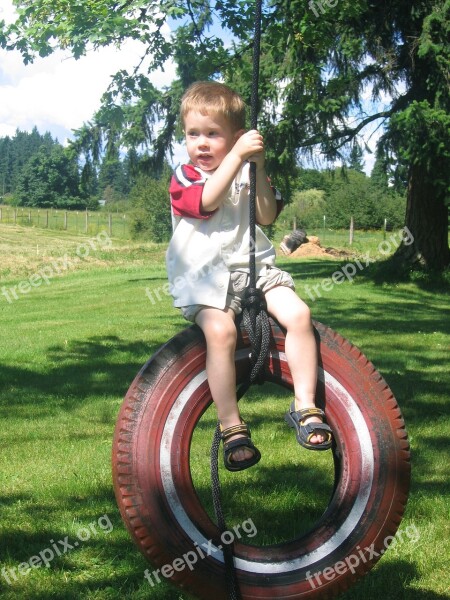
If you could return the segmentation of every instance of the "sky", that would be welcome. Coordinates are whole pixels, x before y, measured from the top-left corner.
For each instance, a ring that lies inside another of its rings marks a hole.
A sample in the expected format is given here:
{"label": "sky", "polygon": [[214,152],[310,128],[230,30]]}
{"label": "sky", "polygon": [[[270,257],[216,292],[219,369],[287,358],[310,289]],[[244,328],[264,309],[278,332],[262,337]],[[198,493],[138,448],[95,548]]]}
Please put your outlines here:
{"label": "sky", "polygon": [[[78,60],[71,58],[68,52],[58,51],[45,58],[37,58],[33,64],[24,65],[19,52],[0,50],[0,137],[13,136],[17,128],[29,132],[35,125],[42,134],[48,131],[63,144],[74,136],[72,131],[81,127],[83,123],[89,121],[100,106],[100,98],[109,85],[111,76],[120,69],[132,69],[139,61],[144,49],[140,42],[129,40],[118,49],[110,47],[91,52]],[[165,72],[156,73],[152,81],[159,86],[168,85],[175,75],[173,68],[169,63]],[[0,18],[8,22],[12,20],[14,13],[11,0],[1,0]]]}
{"label": "sky", "polygon": [[[73,137],[73,130],[79,129],[85,122],[89,121],[100,106],[100,99],[110,83],[111,76],[120,69],[132,69],[139,61],[145,48],[137,41],[128,40],[118,49],[110,47],[91,52],[78,60],[73,59],[68,52],[58,51],[45,58],[37,58],[34,63],[25,66],[19,52],[0,50],[0,137],[14,136],[16,129],[30,132],[35,125],[42,135],[48,131],[64,145]],[[169,85],[175,75],[174,66],[168,62],[164,72],[159,72],[152,75],[152,82],[159,87]],[[14,20],[14,11],[11,0],[1,0],[0,18],[8,22]],[[364,134],[370,149],[375,150],[376,142],[382,132],[374,126]],[[369,175],[374,162],[374,154],[365,154],[365,171]],[[177,164],[184,154],[183,148],[176,144],[172,163]]]}

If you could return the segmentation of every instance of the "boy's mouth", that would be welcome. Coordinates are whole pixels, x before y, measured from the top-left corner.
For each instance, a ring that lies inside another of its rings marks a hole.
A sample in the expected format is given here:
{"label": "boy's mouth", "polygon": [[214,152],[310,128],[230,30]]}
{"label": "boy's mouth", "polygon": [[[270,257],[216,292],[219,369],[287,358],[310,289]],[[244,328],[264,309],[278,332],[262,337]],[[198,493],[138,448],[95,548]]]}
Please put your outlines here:
{"label": "boy's mouth", "polygon": [[197,162],[204,165],[209,165],[213,159],[213,156],[210,154],[202,154],[197,156]]}

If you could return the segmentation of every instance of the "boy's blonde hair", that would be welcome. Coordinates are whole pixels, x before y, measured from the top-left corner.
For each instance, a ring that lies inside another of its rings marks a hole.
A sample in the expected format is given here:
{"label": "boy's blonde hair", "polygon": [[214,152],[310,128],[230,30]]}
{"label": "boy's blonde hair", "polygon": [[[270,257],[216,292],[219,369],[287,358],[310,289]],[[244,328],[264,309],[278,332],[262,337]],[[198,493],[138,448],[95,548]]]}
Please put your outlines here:
{"label": "boy's blonde hair", "polygon": [[198,112],[203,115],[222,116],[229,122],[234,132],[238,131],[245,128],[246,107],[241,97],[229,87],[221,83],[210,81],[200,81],[191,85],[184,94],[181,101],[180,114],[181,122],[184,128],[185,118],[188,112],[193,111]]}

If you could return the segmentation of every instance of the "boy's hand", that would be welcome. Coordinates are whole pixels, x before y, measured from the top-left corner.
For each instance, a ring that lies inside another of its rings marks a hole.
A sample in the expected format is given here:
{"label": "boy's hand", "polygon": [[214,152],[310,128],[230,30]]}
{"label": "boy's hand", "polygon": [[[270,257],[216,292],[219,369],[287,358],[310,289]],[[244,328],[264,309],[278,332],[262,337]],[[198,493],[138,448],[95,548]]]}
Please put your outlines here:
{"label": "boy's hand", "polygon": [[251,130],[241,135],[236,142],[231,152],[237,153],[241,161],[247,160],[251,162],[256,162],[258,170],[264,167],[265,159],[263,138],[257,130]]}

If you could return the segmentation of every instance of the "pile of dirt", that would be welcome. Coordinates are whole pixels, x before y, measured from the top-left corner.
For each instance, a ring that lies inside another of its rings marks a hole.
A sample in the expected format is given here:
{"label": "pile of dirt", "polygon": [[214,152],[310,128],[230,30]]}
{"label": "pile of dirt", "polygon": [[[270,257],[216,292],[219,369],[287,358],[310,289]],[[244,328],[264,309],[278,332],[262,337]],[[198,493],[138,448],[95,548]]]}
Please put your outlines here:
{"label": "pile of dirt", "polygon": [[308,257],[339,258],[352,256],[351,254],[343,250],[337,250],[330,247],[324,248],[321,246],[319,237],[315,236],[308,236],[305,242],[301,244],[298,248],[288,255],[295,258],[300,257]]}

